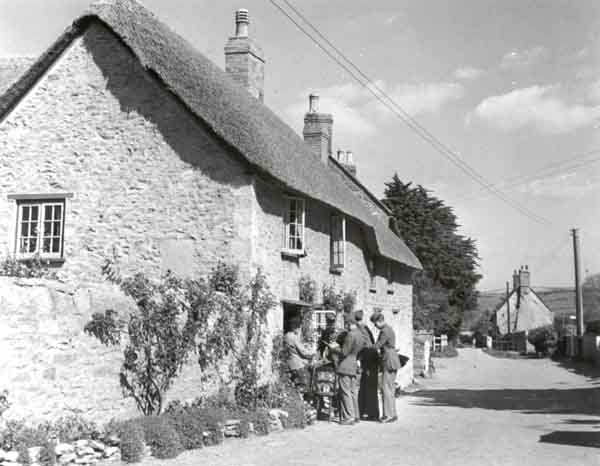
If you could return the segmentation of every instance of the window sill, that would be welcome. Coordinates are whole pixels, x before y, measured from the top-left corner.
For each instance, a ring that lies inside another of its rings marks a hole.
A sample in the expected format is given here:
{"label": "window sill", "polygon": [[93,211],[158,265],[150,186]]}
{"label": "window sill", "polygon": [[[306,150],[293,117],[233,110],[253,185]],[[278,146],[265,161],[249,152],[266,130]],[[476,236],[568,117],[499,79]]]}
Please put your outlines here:
{"label": "window sill", "polygon": [[306,257],[306,251],[302,250],[290,250],[284,249],[282,250],[281,251],[281,255],[285,258],[291,258],[298,259],[296,258]]}
{"label": "window sill", "polygon": [[343,273],[344,267],[345,266],[333,266],[331,267],[330,268],[330,273],[340,275]]}
{"label": "window sill", "polygon": [[[67,260],[63,257],[48,257],[40,256],[39,259],[42,265],[48,264],[55,265],[62,265]],[[22,256],[16,258],[18,262],[29,263],[35,260],[37,258],[30,256]]]}

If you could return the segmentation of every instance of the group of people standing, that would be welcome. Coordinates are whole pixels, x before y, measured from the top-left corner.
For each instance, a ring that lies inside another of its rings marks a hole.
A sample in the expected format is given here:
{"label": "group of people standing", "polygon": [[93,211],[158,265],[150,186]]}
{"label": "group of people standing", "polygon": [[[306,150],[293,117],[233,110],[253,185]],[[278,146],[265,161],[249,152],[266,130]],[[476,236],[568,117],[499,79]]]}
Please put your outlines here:
{"label": "group of people standing", "polygon": [[[394,422],[398,419],[395,404],[395,379],[401,363],[395,347],[395,332],[386,322],[383,314],[376,312],[371,317],[372,324],[380,331],[376,341],[368,326],[363,321],[364,314],[362,309],[354,312],[344,313],[344,329],[337,329],[336,324],[336,314],[327,314],[326,326],[318,342],[319,364],[324,365],[330,364],[337,375],[339,391],[340,424],[345,425],[352,425],[363,420],[377,420],[385,423]],[[310,382],[310,375],[308,371],[308,365],[315,355],[304,347],[301,341],[299,325],[292,325],[290,331],[285,334],[288,367],[292,381],[300,387],[307,387]],[[378,391],[381,390],[383,402],[383,416],[380,418]]]}

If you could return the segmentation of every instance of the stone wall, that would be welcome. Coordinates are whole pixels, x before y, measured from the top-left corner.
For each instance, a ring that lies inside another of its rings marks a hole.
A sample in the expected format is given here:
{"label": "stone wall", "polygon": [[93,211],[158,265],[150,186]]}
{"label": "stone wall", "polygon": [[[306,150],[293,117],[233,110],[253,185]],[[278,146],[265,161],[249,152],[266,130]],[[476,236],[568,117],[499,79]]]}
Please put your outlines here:
{"label": "stone wall", "polygon": [[16,202],[7,198],[7,194],[73,193],[72,199],[67,199],[64,247],[66,261],[59,271],[60,277],[96,280],[104,257],[116,246],[121,255],[125,274],[140,270],[156,274],[170,267],[181,273],[206,272],[220,259],[230,260],[249,256],[251,189],[244,165],[171,95],[158,80],[145,71],[128,49],[106,28],[95,22],[81,38],[75,40],[50,70],[0,125],[0,255],[15,252]]}
{"label": "stone wall", "polygon": [[[11,408],[3,414],[6,418],[25,419],[31,422],[72,414],[80,414],[86,418],[100,422],[108,421],[112,416],[121,418],[138,415],[133,400],[123,398],[118,376],[122,360],[122,349],[103,346],[97,339],[86,334],[83,329],[93,313],[111,308],[126,316],[127,311],[133,308],[133,303],[111,284],[93,283],[74,285],[56,281],[0,277],[0,373],[2,377],[0,389],[8,389]],[[191,399],[200,395],[203,381],[199,368],[195,361],[191,361],[168,394],[169,399]]]}
{"label": "stone wall", "polygon": [[[410,362],[400,371],[398,380],[404,387],[412,382],[412,299],[411,271],[395,263],[393,269],[394,282],[389,287],[385,275],[386,266],[383,260],[376,261],[376,291],[370,291],[370,274],[367,265],[369,250],[362,227],[351,219],[346,218],[346,263],[342,274],[330,271],[330,218],[334,212],[327,206],[315,200],[306,200],[306,256],[294,259],[282,256],[283,234],[282,216],[285,209],[285,192],[256,178],[255,185],[257,204],[254,209],[253,216],[257,230],[254,234],[256,239],[253,252],[254,259],[263,269],[275,294],[282,299],[299,300],[298,281],[302,275],[309,275],[317,282],[318,292],[317,301],[321,299],[322,285],[332,285],[338,290],[355,291],[357,295],[356,308],[365,310],[365,319],[370,326],[369,317],[376,307],[382,310],[388,323],[395,329],[397,341],[397,347],[402,353],[411,358]],[[271,328],[281,328],[283,323],[283,311],[281,307],[271,315]],[[377,331],[372,326],[375,336]]]}

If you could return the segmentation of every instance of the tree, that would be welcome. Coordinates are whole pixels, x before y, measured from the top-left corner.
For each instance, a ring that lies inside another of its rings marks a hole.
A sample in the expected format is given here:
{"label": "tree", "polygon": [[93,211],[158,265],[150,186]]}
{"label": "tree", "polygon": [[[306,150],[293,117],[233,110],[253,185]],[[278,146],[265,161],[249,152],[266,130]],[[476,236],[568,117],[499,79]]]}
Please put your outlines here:
{"label": "tree", "polygon": [[421,185],[414,186],[410,183],[403,183],[396,173],[391,182],[386,183],[384,203],[392,212],[392,226],[422,262],[423,270],[414,275],[413,280],[415,309],[414,324],[416,328],[433,328],[436,332],[448,334],[451,338],[457,335],[460,327],[464,310],[473,309],[477,303],[476,285],[481,278],[477,271],[479,258],[474,240],[458,234],[459,224],[452,208],[433,195]]}

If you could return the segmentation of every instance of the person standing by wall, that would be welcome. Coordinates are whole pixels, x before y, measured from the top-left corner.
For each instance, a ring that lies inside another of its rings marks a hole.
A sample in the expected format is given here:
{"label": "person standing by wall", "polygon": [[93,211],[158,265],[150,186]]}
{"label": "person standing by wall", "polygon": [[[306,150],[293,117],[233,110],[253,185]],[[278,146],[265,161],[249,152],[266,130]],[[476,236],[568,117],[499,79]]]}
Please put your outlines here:
{"label": "person standing by wall", "polygon": [[344,323],[347,331],[344,337],[340,352],[340,360],[337,370],[339,383],[341,416],[340,424],[345,425],[352,425],[359,421],[358,390],[358,369],[357,356],[359,352],[363,347],[363,338],[362,334],[358,328],[353,314],[350,313],[344,316]]}
{"label": "person standing by wall", "polygon": [[287,363],[291,382],[304,394],[308,387],[310,376],[307,367],[308,363],[312,358],[315,355],[305,347],[301,341],[301,333],[302,323],[300,319],[293,319],[290,323],[290,328],[284,337],[284,341]]}
{"label": "person standing by wall", "polygon": [[376,313],[371,318],[374,324],[380,331],[378,339],[374,347],[381,352],[382,370],[383,374],[381,387],[383,402],[383,415],[381,422],[389,423],[397,421],[397,417],[395,401],[395,382],[398,370],[401,366],[400,361],[395,346],[395,333],[391,326],[386,324],[383,313]]}
{"label": "person standing by wall", "polygon": [[374,346],[375,341],[372,332],[363,321],[364,314],[362,310],[356,310],[355,315],[358,329],[362,332],[365,347],[359,352],[358,357],[360,365],[359,404],[360,417],[369,420],[379,420],[378,382],[379,364],[379,358],[378,351]]}

